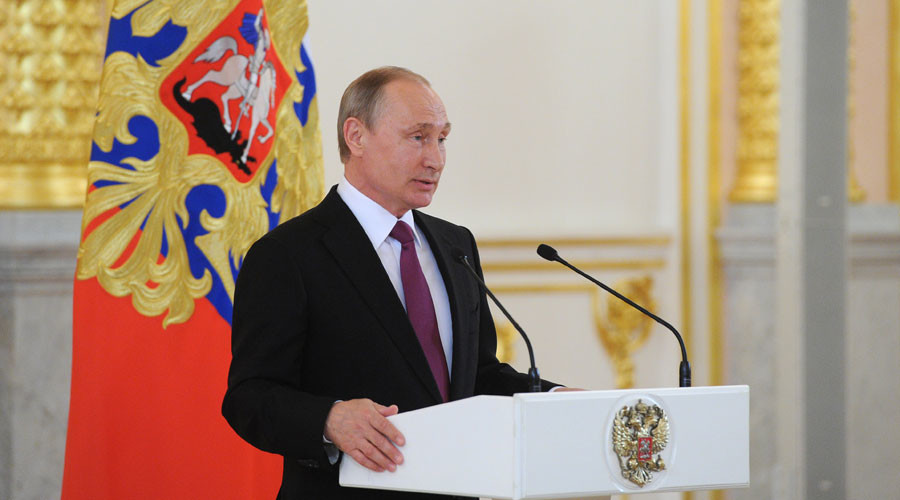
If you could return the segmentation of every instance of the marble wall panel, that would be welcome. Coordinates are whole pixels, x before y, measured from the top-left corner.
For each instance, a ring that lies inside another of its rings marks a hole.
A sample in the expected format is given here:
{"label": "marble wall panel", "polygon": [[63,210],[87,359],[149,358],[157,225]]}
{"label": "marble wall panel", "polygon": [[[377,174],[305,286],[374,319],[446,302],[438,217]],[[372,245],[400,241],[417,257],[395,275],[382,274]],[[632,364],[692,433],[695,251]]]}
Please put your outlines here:
{"label": "marble wall panel", "polygon": [[0,498],[15,500],[58,498],[60,494],[65,445],[71,366],[72,290],[81,212],[68,212],[0,212]]}

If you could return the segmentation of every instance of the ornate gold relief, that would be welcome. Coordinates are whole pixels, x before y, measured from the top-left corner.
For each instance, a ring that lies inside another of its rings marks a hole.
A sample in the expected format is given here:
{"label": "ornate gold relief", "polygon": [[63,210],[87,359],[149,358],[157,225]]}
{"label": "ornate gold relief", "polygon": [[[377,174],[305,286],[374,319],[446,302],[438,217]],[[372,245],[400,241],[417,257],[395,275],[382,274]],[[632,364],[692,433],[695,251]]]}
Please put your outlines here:
{"label": "ornate gold relief", "polygon": [[[612,361],[616,374],[616,387],[621,389],[634,387],[634,363],[631,355],[646,342],[652,328],[652,320],[637,310],[615,297],[607,295],[599,289],[594,289],[592,296],[592,305],[595,327],[601,343]],[[619,280],[612,287],[642,306],[651,311],[655,308],[655,302],[652,297],[653,280],[649,275],[638,278]]]}
{"label": "ornate gold relief", "polygon": [[82,206],[85,197],[87,164],[89,159],[94,115],[96,108],[106,32],[106,2],[99,0],[23,0],[0,4],[0,136],[0,208],[65,208]]}
{"label": "ornate gold relief", "polygon": [[497,346],[496,355],[499,361],[503,363],[509,363],[514,360],[516,354],[514,344],[518,335],[511,323],[507,322],[495,325],[497,336]]}
{"label": "ornate gold relief", "polygon": [[900,202],[900,0],[891,0],[889,6],[890,11],[889,46],[890,70],[889,77],[889,121],[888,125],[889,135],[888,171],[889,181],[888,199],[894,202]]}
{"label": "ornate gold relief", "polygon": [[664,409],[653,403],[648,404],[639,399],[635,405],[622,407],[616,414],[611,435],[613,446],[623,478],[642,488],[654,480],[653,473],[665,470],[666,464],[660,453],[666,449],[670,436],[668,418]]}
{"label": "ornate gold relief", "polygon": [[738,114],[739,132],[737,152],[737,177],[729,197],[732,202],[772,203],[776,199],[777,187],[777,161],[779,122],[779,28],[780,0],[739,0],[739,46],[738,61],[739,71],[738,94]]}
{"label": "ornate gold relief", "polygon": [[847,186],[848,200],[853,203],[859,203],[865,200],[866,196],[865,192],[859,184],[855,174],[854,163],[855,165],[855,154],[854,145],[852,139],[851,126],[855,117],[855,107],[853,81],[851,76],[856,65],[855,57],[854,28],[856,17],[856,11],[854,3],[852,1],[849,6],[848,41],[848,76],[847,80],[848,84],[847,93]]}

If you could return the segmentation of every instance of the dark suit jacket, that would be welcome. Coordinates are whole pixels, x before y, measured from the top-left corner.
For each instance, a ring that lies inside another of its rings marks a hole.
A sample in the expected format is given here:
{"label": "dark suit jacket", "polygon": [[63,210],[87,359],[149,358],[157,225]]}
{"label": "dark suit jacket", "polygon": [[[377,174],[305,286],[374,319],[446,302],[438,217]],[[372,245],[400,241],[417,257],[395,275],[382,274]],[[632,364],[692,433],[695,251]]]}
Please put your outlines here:
{"label": "dark suit jacket", "polygon": [[[403,307],[371,243],[358,221],[333,188],[320,205],[276,228],[253,245],[242,264],[235,290],[232,342],[233,356],[222,413],[239,435],[257,448],[285,456],[280,498],[342,499],[347,498],[432,498],[428,496],[339,487],[336,466],[329,464],[322,442],[325,420],[334,401],[367,397],[383,405],[398,404],[401,413],[441,403],[441,397],[422,350]],[[467,229],[415,211],[415,222],[427,237],[443,277],[449,297],[453,328],[453,356],[449,399],[456,400],[479,394],[507,395],[527,391],[528,378],[496,360],[496,334],[486,299],[475,281],[460,264],[451,260],[451,249],[457,247],[470,256],[480,273],[478,254],[473,236]]]}

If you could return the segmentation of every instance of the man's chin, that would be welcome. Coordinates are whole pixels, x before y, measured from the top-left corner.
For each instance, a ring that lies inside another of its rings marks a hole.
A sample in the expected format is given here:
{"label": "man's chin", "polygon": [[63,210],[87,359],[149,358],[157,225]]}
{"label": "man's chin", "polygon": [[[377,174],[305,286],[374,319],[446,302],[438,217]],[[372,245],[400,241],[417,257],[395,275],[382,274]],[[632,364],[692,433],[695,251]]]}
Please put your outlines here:
{"label": "man's chin", "polygon": [[426,207],[430,205],[432,201],[433,197],[433,193],[420,193],[411,199],[409,204],[412,209],[417,209]]}

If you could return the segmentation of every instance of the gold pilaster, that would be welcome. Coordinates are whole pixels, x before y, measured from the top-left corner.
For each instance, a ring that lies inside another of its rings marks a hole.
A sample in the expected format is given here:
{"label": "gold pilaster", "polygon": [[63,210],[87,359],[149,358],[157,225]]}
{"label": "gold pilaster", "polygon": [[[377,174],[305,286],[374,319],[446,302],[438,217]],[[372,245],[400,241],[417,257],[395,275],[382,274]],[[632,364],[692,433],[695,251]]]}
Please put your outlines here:
{"label": "gold pilaster", "polygon": [[709,256],[708,267],[709,291],[709,314],[710,342],[709,347],[710,385],[723,385],[723,363],[724,348],[722,325],[722,290],[721,263],[718,244],[714,235],[721,222],[721,181],[720,170],[721,166],[722,58],[722,0],[710,0],[708,15],[708,52],[709,84],[708,105],[707,198],[708,202],[707,243]]}
{"label": "gold pilaster", "polygon": [[889,121],[888,125],[889,133],[888,171],[889,181],[889,200],[900,203],[900,0],[890,0],[889,57]]}
{"label": "gold pilaster", "polygon": [[[690,227],[691,213],[690,167],[691,163],[690,148],[691,133],[690,126],[691,52],[691,14],[692,2],[688,0],[681,0],[679,6],[679,103],[681,147],[680,156],[680,242],[681,314],[683,337],[689,357],[692,353],[691,333],[692,329],[692,298],[691,233]],[[682,492],[682,500],[692,500],[693,492]]]}
{"label": "gold pilaster", "polygon": [[865,192],[859,184],[855,174],[855,150],[851,132],[853,123],[855,116],[855,106],[853,80],[852,76],[856,65],[855,54],[855,35],[856,10],[854,2],[849,2],[848,42],[847,115],[847,184],[848,200],[852,203],[859,203],[865,200],[866,196]]}
{"label": "gold pilaster", "polygon": [[42,209],[80,207],[84,201],[86,185],[86,169],[90,155],[91,139],[105,45],[107,10],[103,0],[23,0],[0,3],[0,135],[0,208]]}
{"label": "gold pilaster", "polygon": [[[722,319],[723,302],[722,304],[723,286],[721,259],[715,234],[721,222],[721,173],[722,67],[722,27],[723,23],[722,0],[709,0],[707,16],[708,42],[708,86],[707,189],[707,218],[706,239],[709,258],[707,264],[708,293],[707,298],[708,309],[709,347],[708,361],[709,367],[709,386],[723,385],[724,381],[724,345]],[[723,500],[726,494],[723,490],[710,491],[709,499],[714,500]]]}
{"label": "gold pilaster", "polygon": [[779,28],[780,0],[739,0],[739,45],[738,60],[739,72],[738,95],[738,112],[739,132],[737,154],[737,178],[728,198],[733,202],[771,203],[775,201],[777,190],[777,162],[779,119]]}
{"label": "gold pilaster", "polygon": [[691,0],[681,0],[679,18],[679,98],[681,146],[680,151],[680,259],[681,293],[681,330],[690,357],[692,324],[692,265],[691,258],[693,254],[691,244],[691,152],[690,148],[691,136],[690,92],[691,88],[691,37]]}

